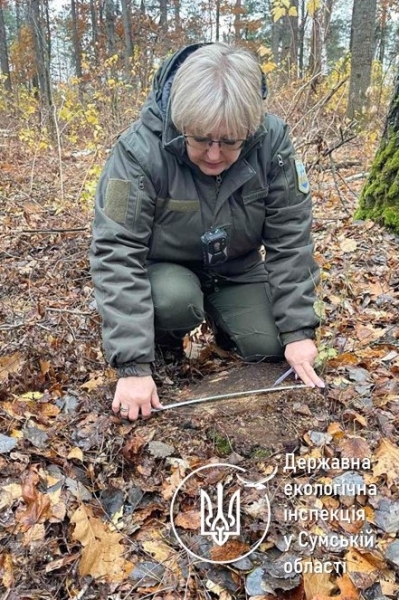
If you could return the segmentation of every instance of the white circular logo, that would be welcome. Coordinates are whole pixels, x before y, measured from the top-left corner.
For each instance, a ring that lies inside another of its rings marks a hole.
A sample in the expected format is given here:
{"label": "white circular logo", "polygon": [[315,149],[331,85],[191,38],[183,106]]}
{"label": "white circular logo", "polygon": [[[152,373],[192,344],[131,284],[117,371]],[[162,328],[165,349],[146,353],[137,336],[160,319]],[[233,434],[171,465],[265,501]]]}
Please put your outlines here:
{"label": "white circular logo", "polygon": [[218,564],[227,564],[246,557],[257,549],[266,537],[270,523],[270,502],[266,492],[265,483],[271,480],[277,471],[277,466],[271,474],[257,481],[250,481],[241,476],[246,472],[244,468],[226,463],[214,463],[197,468],[180,483],[173,496],[170,509],[171,524],[176,538],[188,553],[203,561]]}

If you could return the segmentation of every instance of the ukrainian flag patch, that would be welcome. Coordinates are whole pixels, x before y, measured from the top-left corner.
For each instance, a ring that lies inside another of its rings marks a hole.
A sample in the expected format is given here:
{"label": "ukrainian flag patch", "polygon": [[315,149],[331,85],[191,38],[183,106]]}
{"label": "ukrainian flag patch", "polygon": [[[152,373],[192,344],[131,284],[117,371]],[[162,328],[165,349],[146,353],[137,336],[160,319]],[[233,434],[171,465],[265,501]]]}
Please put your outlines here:
{"label": "ukrainian flag patch", "polygon": [[306,194],[310,191],[310,186],[306,171],[302,161],[296,157],[295,162],[295,166],[297,177],[297,183],[299,191],[300,191]]}

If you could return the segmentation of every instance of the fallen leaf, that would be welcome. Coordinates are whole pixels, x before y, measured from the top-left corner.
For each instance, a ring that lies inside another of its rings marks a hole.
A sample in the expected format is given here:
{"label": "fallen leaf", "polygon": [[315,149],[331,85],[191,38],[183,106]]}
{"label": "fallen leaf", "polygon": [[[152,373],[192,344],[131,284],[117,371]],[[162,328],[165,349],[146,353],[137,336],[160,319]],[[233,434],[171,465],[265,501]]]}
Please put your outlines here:
{"label": "fallen leaf", "polygon": [[13,438],[0,433],[0,454],[6,454],[10,452],[17,446],[18,442],[17,440]]}
{"label": "fallen leaf", "polygon": [[73,458],[77,459],[83,462],[83,453],[81,449],[77,447],[75,447],[68,453],[67,458],[69,460]]}
{"label": "fallen leaf", "polygon": [[41,546],[45,537],[45,527],[43,523],[37,523],[31,527],[23,534],[22,541],[22,546],[29,547],[31,548],[35,546],[35,543],[40,542]]}
{"label": "fallen leaf", "polygon": [[338,587],[340,591],[340,595],[325,595],[321,593],[313,597],[306,596],[307,599],[311,597],[311,600],[331,600],[332,597],[335,600],[360,600],[360,596],[350,578],[346,573],[342,577],[338,577],[335,582]]}
{"label": "fallen leaf", "polygon": [[311,559],[302,560],[303,569],[303,577],[305,597],[310,600],[315,600],[319,596],[324,599],[326,597],[330,598],[336,587],[330,580],[331,574],[325,572],[323,573],[316,573],[312,572],[308,573],[306,570],[306,565],[310,563],[312,565],[319,561],[314,561]]}
{"label": "fallen leaf", "polygon": [[377,329],[372,327],[371,325],[366,326],[360,323],[355,326],[356,338],[360,341],[362,346],[366,345],[384,335],[386,330],[381,328]]}
{"label": "fallen leaf", "polygon": [[340,244],[340,246],[341,250],[345,253],[349,253],[355,251],[357,248],[357,244],[356,240],[350,239],[344,239]]}
{"label": "fallen leaf", "polygon": [[38,523],[42,523],[51,516],[51,502],[48,495],[38,491],[37,487],[36,487],[39,481],[39,476],[35,469],[31,468],[25,478],[22,485],[22,497],[26,505],[18,508],[16,512],[16,519],[20,526],[20,531],[24,533],[25,532]]}
{"label": "fallen leaf", "polygon": [[250,546],[238,540],[233,539],[226,542],[222,547],[218,546],[213,546],[210,550],[210,555],[212,560],[221,561],[232,561],[239,558],[250,551]]}
{"label": "fallen leaf", "polygon": [[23,356],[21,352],[16,352],[11,355],[4,356],[0,358],[0,382],[3,382],[7,380],[9,374],[18,372],[22,364],[23,360]]}
{"label": "fallen leaf", "polygon": [[[4,587],[9,590],[14,584],[14,573],[13,569],[12,556],[8,553],[4,552],[0,554],[0,577]],[[7,597],[7,593],[4,597],[5,598]]]}
{"label": "fallen leaf", "polygon": [[175,525],[184,528],[182,529],[196,530],[200,528],[201,522],[201,513],[198,511],[192,510],[183,513],[179,513],[174,520]]}
{"label": "fallen leaf", "polygon": [[205,583],[205,587],[214,594],[221,600],[232,600],[232,596],[221,586],[208,579]]}
{"label": "fallen leaf", "polygon": [[384,579],[380,579],[380,583],[381,589],[383,595],[386,596],[397,598],[399,597],[399,585],[395,583],[392,581],[385,581]]}
{"label": "fallen leaf", "polygon": [[0,511],[6,508],[10,508],[15,501],[22,497],[22,486],[19,484],[11,483],[0,488]]}
{"label": "fallen leaf", "polygon": [[347,458],[371,458],[371,450],[369,445],[366,440],[360,437],[356,436],[349,436],[339,442],[339,447],[341,451],[341,456]]}
{"label": "fallen leaf", "polygon": [[166,566],[174,572],[175,574],[180,573],[180,568],[178,562],[179,554],[174,549],[167,545],[164,541],[158,539],[156,540],[149,540],[142,542],[143,549],[147,552],[151,554],[156,561]]}
{"label": "fallen leaf", "polygon": [[88,575],[97,578],[103,578],[108,582],[119,582],[125,580],[133,568],[133,564],[124,558],[126,552],[126,548],[123,544],[123,537],[119,532],[111,530],[107,524],[95,517],[90,507],[82,504],[73,514],[71,518],[71,523],[75,525],[75,529],[72,535],[73,539],[80,542],[83,546],[83,550],[79,564],[79,573],[81,577]]}
{"label": "fallen leaf", "polygon": [[122,453],[125,459],[130,461],[134,460],[134,457],[141,449],[147,442],[147,439],[142,436],[136,432],[131,439],[127,440],[122,449]]}
{"label": "fallen leaf", "polygon": [[80,556],[80,553],[76,553],[71,555],[70,555],[47,563],[45,569],[46,573],[53,572],[51,571],[57,570],[74,561]]}
{"label": "fallen leaf", "polygon": [[102,376],[97,376],[82,384],[80,387],[87,390],[91,390],[96,389],[100,386],[104,384],[104,377]]}
{"label": "fallen leaf", "polygon": [[381,559],[371,553],[361,553],[354,548],[351,548],[345,556],[346,561],[347,571],[350,576],[352,582],[358,590],[368,589],[380,576],[384,570],[387,570],[386,563]]}
{"label": "fallen leaf", "polygon": [[379,446],[375,452],[375,456],[377,461],[373,468],[373,472],[374,476],[386,475],[389,485],[399,478],[399,448],[387,439],[382,439]]}
{"label": "fallen leaf", "polygon": [[328,427],[327,431],[334,439],[338,440],[345,436],[345,434],[343,430],[342,429],[341,424],[337,422],[332,422]]}

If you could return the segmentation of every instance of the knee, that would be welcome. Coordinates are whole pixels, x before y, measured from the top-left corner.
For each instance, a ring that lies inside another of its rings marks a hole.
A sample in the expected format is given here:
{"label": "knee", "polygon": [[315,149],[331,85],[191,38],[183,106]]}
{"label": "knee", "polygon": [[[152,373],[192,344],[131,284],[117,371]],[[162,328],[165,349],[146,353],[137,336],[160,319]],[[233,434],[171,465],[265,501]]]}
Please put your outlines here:
{"label": "knee", "polygon": [[185,290],[180,288],[176,293],[171,292],[162,294],[154,303],[155,320],[158,324],[159,328],[166,330],[191,330],[198,326],[204,319],[204,311],[202,303],[202,298],[197,294],[190,293],[190,290]]}
{"label": "knee", "polygon": [[182,266],[166,263],[159,263],[149,268],[156,329],[167,331],[175,330],[188,331],[198,326],[204,319],[203,296],[198,278],[189,270]]}
{"label": "knee", "polygon": [[244,360],[251,362],[261,361],[265,359],[278,360],[284,357],[284,348],[279,341],[277,335],[254,332],[239,336],[235,340],[238,352]]}

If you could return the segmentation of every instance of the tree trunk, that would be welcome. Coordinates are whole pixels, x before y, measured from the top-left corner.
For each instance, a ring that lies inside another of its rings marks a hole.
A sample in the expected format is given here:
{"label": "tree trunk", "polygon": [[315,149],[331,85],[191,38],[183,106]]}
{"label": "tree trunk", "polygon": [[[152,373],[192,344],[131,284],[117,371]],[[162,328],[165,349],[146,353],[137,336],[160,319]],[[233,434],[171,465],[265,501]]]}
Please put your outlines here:
{"label": "tree trunk", "polygon": [[218,42],[220,38],[220,0],[216,0],[216,41]]}
{"label": "tree trunk", "polygon": [[90,15],[92,35],[92,42],[94,59],[95,65],[98,65],[98,30],[96,12],[95,4],[95,0],[90,0]]}
{"label": "tree trunk", "polygon": [[378,33],[377,38],[379,41],[378,55],[378,59],[383,66],[385,57],[387,32],[388,8],[388,4],[387,0],[382,0],[380,3],[380,14],[378,24]]}
{"label": "tree trunk", "polygon": [[292,71],[296,71],[292,73],[296,78],[298,75],[298,56],[299,42],[299,19],[298,14],[299,4],[299,0],[292,0],[291,5],[296,8],[298,15],[290,17],[290,22],[292,35],[290,51],[290,62]]}
{"label": "tree trunk", "polygon": [[359,207],[356,213],[356,218],[361,219],[369,218],[377,221],[399,233],[399,147],[397,142],[399,134],[399,71],[398,69],[393,96],[388,113],[381,143],[373,162],[368,180],[363,189],[359,201]]}
{"label": "tree trunk", "polygon": [[180,32],[181,28],[181,18],[180,16],[181,4],[180,0],[173,0],[174,8],[174,18],[175,30]]}
{"label": "tree trunk", "polygon": [[9,62],[7,42],[6,32],[3,8],[4,7],[0,6],[0,60],[1,72],[5,77],[4,85],[6,90],[11,91],[12,88],[11,81]]}
{"label": "tree trunk", "polygon": [[[294,68],[296,76],[298,49],[298,17],[285,15],[272,24],[272,32],[271,47],[273,59],[275,63],[289,74]],[[294,0],[293,6],[297,7],[299,0]]]}
{"label": "tree trunk", "polygon": [[367,90],[371,81],[371,72],[375,46],[375,31],[377,0],[354,0],[351,30],[351,72],[349,90],[349,99],[347,112],[347,116],[351,119],[359,117],[367,106]]}
{"label": "tree trunk", "polygon": [[322,40],[322,12],[321,7],[315,11],[312,20],[312,24],[311,47],[309,61],[309,72],[312,78],[321,73],[321,62]]}
{"label": "tree trunk", "polygon": [[80,80],[82,77],[81,51],[78,26],[78,8],[76,0],[71,0],[71,6],[72,28],[72,36],[74,55],[75,71],[76,77]]}
{"label": "tree trunk", "polygon": [[298,10],[299,14],[298,25],[298,63],[299,77],[303,78],[305,66],[304,63],[305,46],[304,42],[305,38],[305,33],[307,17],[306,18],[307,13],[306,11],[305,0],[300,0]]}
{"label": "tree trunk", "polygon": [[234,36],[236,41],[240,39],[241,35],[241,15],[242,5],[241,0],[235,0],[234,21]]}
{"label": "tree trunk", "polygon": [[115,37],[115,19],[114,0],[105,0],[105,23],[107,38],[107,48],[109,57],[114,56],[116,52]]}
{"label": "tree trunk", "polygon": [[124,52],[125,72],[128,81],[130,79],[131,71],[131,62],[133,55],[133,39],[131,17],[131,4],[130,0],[121,0],[122,11],[122,15],[124,34],[124,41],[125,43]]}
{"label": "tree trunk", "polygon": [[51,109],[52,107],[52,97],[50,83],[50,70],[48,62],[48,55],[45,36],[45,29],[41,12],[40,0],[30,0],[30,22],[33,35],[36,67],[41,104],[46,110],[48,114],[52,117]]}
{"label": "tree trunk", "polygon": [[168,29],[167,16],[167,0],[159,0],[160,16],[160,20],[159,24],[163,35],[167,34]]}

